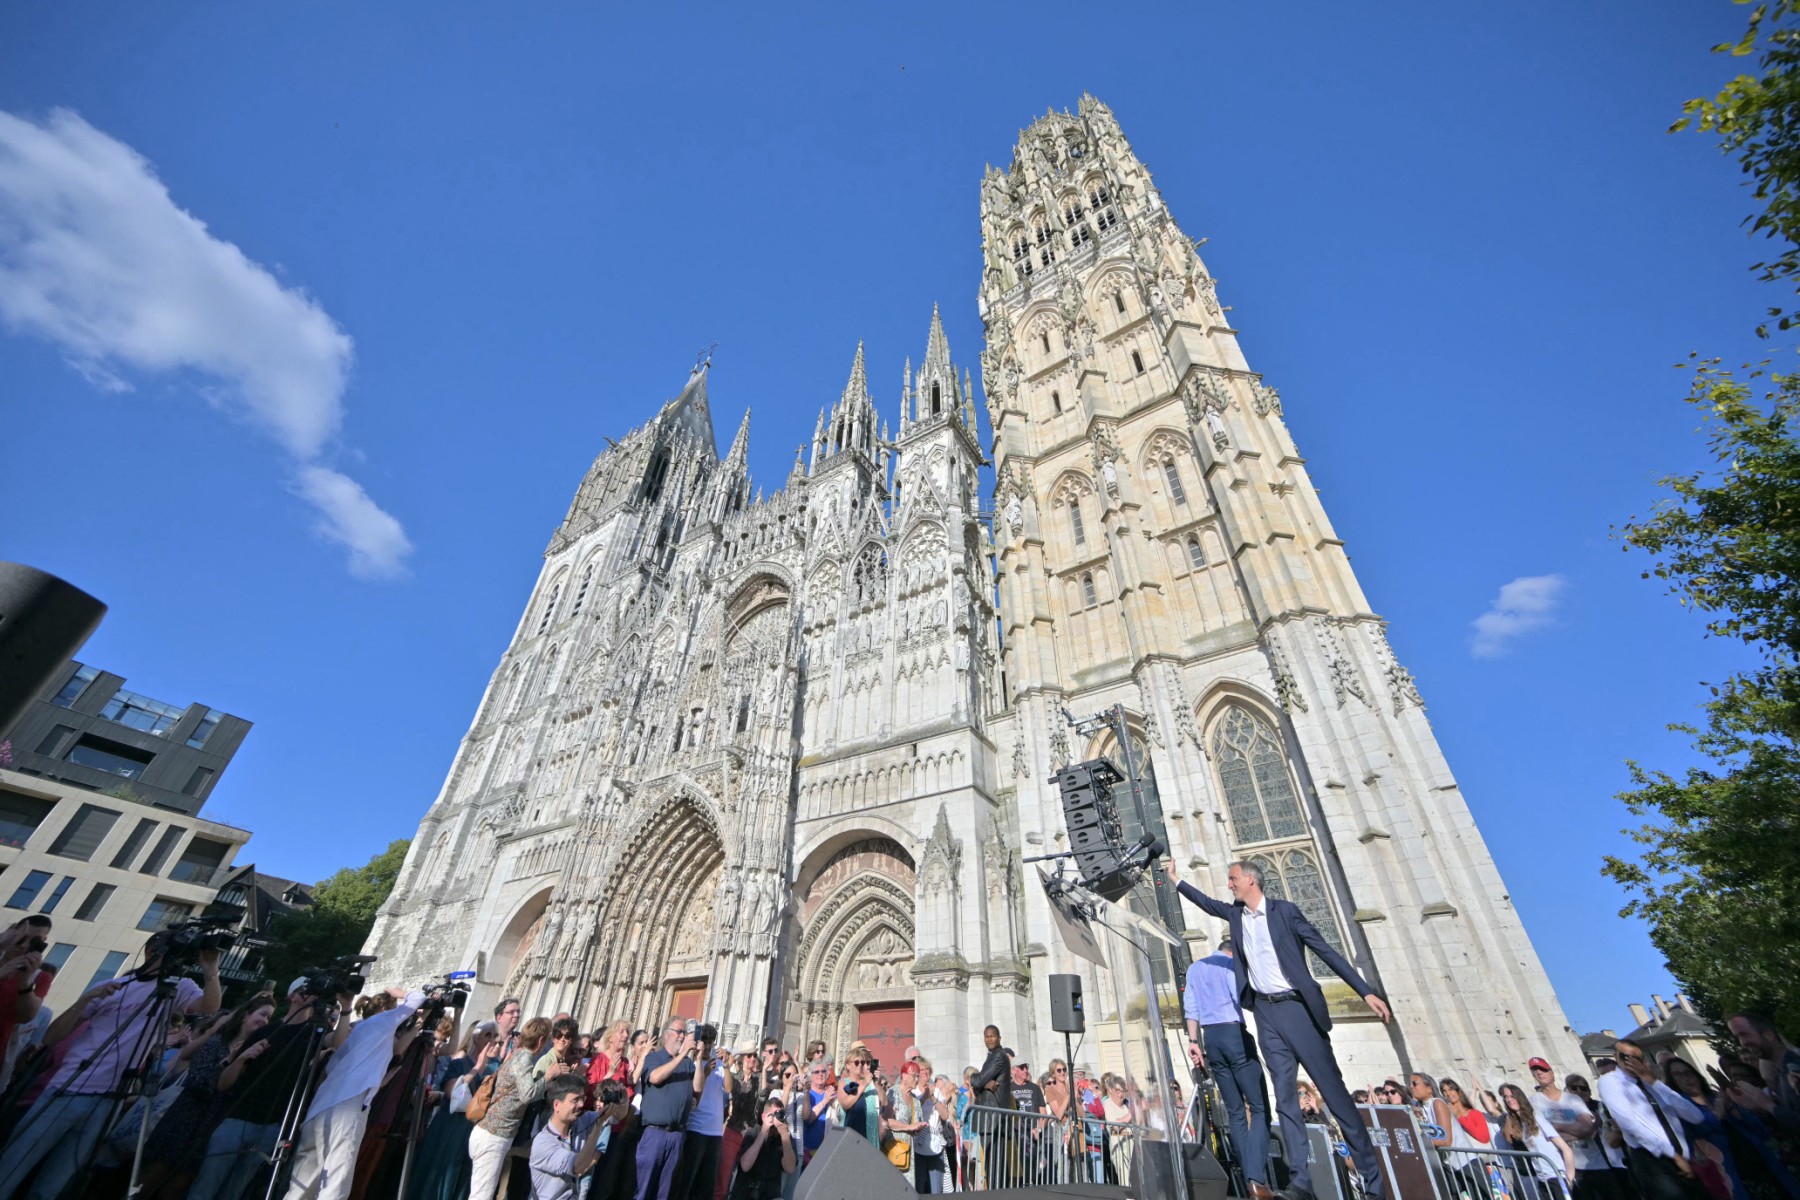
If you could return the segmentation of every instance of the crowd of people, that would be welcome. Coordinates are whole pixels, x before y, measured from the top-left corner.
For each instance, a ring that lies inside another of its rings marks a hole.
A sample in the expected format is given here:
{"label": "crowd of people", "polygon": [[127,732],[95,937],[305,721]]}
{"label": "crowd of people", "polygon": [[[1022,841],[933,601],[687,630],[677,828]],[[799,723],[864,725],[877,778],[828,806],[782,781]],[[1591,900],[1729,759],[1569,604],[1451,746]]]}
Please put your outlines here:
{"label": "crowd of people", "polygon": [[[832,1129],[866,1141],[921,1194],[1083,1180],[1131,1183],[1137,1138],[1163,1138],[1163,1113],[1130,1079],[1051,1059],[1040,1072],[1005,1045],[999,1028],[987,1026],[983,1062],[943,1074],[913,1045],[885,1063],[866,1045],[785,1047],[773,1038],[722,1047],[712,1025],[673,1016],[655,1030],[615,1022],[586,1034],[569,1013],[531,1017],[510,997],[487,1013],[460,1012],[453,996],[395,990],[358,996],[360,983],[322,972],[222,1008],[217,951],[188,952],[186,975],[167,969],[180,946],[153,934],[136,971],[92,987],[60,1015],[43,1004],[55,972],[41,961],[50,919],[32,915],[0,933],[0,1196],[47,1200],[121,1196],[131,1175],[149,1200],[237,1200],[274,1193],[298,1200],[771,1200],[789,1196]],[[1738,1052],[1705,1069],[1622,1038],[1591,1080],[1530,1059],[1531,1090],[1509,1082],[1491,1089],[1417,1072],[1350,1093],[1315,1053],[1306,1079],[1266,1068],[1239,1002],[1247,994],[1265,1011],[1287,997],[1255,986],[1272,967],[1240,963],[1228,938],[1183,981],[1190,1058],[1201,1081],[1181,1133],[1201,1137],[1204,1096],[1223,1108],[1231,1158],[1253,1200],[1271,1198],[1271,1118],[1284,1143],[1309,1123],[1332,1126],[1342,1156],[1361,1172],[1356,1135],[1367,1144],[1367,1106],[1407,1106],[1436,1155],[1451,1200],[1686,1200],[1800,1200],[1800,1052],[1761,1015],[1740,1012],[1727,1023]],[[1310,1197],[1309,1180],[1290,1170],[1284,1200]]]}

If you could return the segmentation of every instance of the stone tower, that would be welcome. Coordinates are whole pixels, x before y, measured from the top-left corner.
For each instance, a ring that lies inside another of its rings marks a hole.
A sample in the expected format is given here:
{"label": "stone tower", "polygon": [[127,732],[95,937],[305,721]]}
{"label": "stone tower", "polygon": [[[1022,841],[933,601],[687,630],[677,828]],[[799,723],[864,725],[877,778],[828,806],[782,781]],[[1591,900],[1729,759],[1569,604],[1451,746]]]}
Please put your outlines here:
{"label": "stone tower", "polygon": [[[1251,859],[1391,996],[1398,1020],[1392,1037],[1342,984],[1329,985],[1346,1073],[1394,1070],[1402,1061],[1494,1074],[1538,1053],[1575,1060],[1574,1038],[1431,730],[1417,686],[1395,656],[1319,500],[1284,418],[1283,397],[1249,366],[1207,271],[1105,104],[1085,95],[1076,113],[1046,114],[1022,134],[1008,170],[989,169],[981,184],[983,377],[992,427],[1006,712],[990,726],[1003,757],[999,794],[1016,814],[1027,853],[1064,848],[1060,801],[1045,777],[1065,763],[1112,751],[1110,740],[1079,741],[1064,718],[1122,703],[1153,769],[1170,844],[1192,879],[1218,896],[1229,861]],[[1026,896],[1033,975],[1088,969],[1061,950],[1040,897]],[[1201,952],[1220,931],[1187,907],[1187,939]],[[1040,984],[1032,998],[1038,1025],[1048,1027],[1048,1002]]]}

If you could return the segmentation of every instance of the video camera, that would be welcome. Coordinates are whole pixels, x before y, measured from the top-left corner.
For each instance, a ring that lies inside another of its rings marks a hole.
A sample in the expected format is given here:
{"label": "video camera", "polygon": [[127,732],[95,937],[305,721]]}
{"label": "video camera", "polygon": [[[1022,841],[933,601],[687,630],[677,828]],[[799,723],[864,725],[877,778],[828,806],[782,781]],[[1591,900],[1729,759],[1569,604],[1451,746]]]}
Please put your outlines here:
{"label": "video camera", "polygon": [[459,1014],[466,1005],[469,995],[469,986],[446,976],[444,982],[427,985],[421,989],[426,997],[419,1009],[402,1023],[402,1028],[429,1028],[434,1026],[447,1009]]}
{"label": "video camera", "polygon": [[338,958],[325,968],[309,970],[305,975],[301,990],[308,994],[322,999],[345,995],[356,996],[362,992],[367,982],[363,967],[377,960],[375,955],[347,955]]}
{"label": "video camera", "polygon": [[237,924],[238,915],[229,915],[193,917],[168,926],[155,935],[162,954],[161,970],[162,974],[177,974],[197,961],[200,954],[209,951],[223,952],[235,944],[236,932],[224,926]]}

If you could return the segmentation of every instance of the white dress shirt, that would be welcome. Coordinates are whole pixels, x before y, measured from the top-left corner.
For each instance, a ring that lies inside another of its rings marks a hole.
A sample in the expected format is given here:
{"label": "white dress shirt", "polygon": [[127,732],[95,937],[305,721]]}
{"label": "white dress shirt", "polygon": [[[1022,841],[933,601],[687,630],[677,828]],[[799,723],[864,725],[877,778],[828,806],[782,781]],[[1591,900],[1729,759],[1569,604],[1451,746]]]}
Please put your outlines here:
{"label": "white dress shirt", "polygon": [[[1703,1110],[1659,1081],[1651,1083],[1649,1096],[1635,1077],[1620,1069],[1600,1076],[1598,1083],[1601,1100],[1629,1146],[1641,1148],[1661,1157],[1688,1156],[1691,1152],[1682,1124],[1684,1120],[1698,1124],[1704,1120]],[[1679,1144],[1672,1147],[1655,1110],[1660,1107]]]}
{"label": "white dress shirt", "polygon": [[398,1025],[424,1003],[423,992],[413,991],[393,1009],[366,1017],[354,1025],[346,1041],[332,1056],[308,1112],[308,1120],[349,1099],[359,1098],[365,1106],[380,1083],[393,1056],[393,1043]]}
{"label": "white dress shirt", "polygon": [[1293,990],[1293,986],[1283,972],[1273,945],[1268,925],[1269,899],[1265,894],[1259,907],[1254,908],[1246,903],[1241,910],[1241,928],[1243,937],[1246,968],[1252,988],[1259,993],[1270,995]]}

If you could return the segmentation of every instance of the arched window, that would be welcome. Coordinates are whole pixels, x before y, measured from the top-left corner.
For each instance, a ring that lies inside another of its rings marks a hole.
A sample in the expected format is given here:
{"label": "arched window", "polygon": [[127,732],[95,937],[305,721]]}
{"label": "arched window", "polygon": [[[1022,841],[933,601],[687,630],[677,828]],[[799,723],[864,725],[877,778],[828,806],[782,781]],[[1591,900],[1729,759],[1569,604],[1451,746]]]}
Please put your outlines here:
{"label": "arched window", "polygon": [[1114,293],[1115,304],[1117,313],[1123,314],[1127,311],[1124,296],[1123,290]]}
{"label": "arched window", "polygon": [[594,570],[594,564],[590,563],[584,570],[571,613],[571,617],[579,616],[583,609],[586,597],[589,591]]}
{"label": "arched window", "polygon": [[1174,502],[1179,505],[1185,505],[1187,500],[1178,467],[1173,457],[1166,457],[1163,464],[1165,477],[1170,494]]}
{"label": "arched window", "polygon": [[1095,217],[1095,224],[1103,233],[1117,224],[1117,217],[1114,209],[1110,190],[1103,184],[1096,182],[1089,187],[1089,206]]}
{"label": "arched window", "polygon": [[1241,705],[1231,704],[1213,735],[1213,754],[1236,843],[1250,845],[1279,839],[1306,837],[1307,827],[1274,726]]}
{"label": "arched window", "polygon": [[1204,551],[1198,538],[1190,533],[1186,539],[1187,554],[1191,569],[1198,569],[1207,565]]}
{"label": "arched window", "polygon": [[646,500],[653,503],[660,499],[670,464],[670,451],[666,446],[658,448],[653,457],[645,478],[644,495]]}
{"label": "arched window", "polygon": [[747,693],[739,699],[735,723],[735,732],[742,733],[748,729],[750,706],[750,697]]}
{"label": "arched window", "polygon": [[1050,345],[1047,330],[1041,334],[1041,346],[1044,353],[1050,353]]}
{"label": "arched window", "polygon": [[1078,498],[1071,498],[1068,503],[1071,527],[1074,540],[1077,546],[1084,546],[1086,541],[1084,522],[1079,500]]}
{"label": "arched window", "polygon": [[1056,414],[1061,414],[1063,410],[1059,391],[1053,390],[1052,395],[1053,409]]}
{"label": "arched window", "polygon": [[1137,349],[1130,352],[1135,374],[1140,374],[1144,373],[1145,367],[1141,354]]}
{"label": "arched window", "polygon": [[1052,236],[1046,223],[1039,217],[1033,223],[1033,240],[1038,249],[1038,260],[1040,265],[1047,268],[1056,261]]}
{"label": "arched window", "polygon": [[1083,601],[1084,605],[1091,608],[1097,606],[1098,602],[1096,585],[1092,573],[1084,573],[1081,579]]}
{"label": "arched window", "polygon": [[1022,280],[1033,275],[1034,265],[1031,255],[1030,243],[1024,232],[1021,230],[1014,233],[1012,241],[1012,250],[1015,266]]}
{"label": "arched window", "polygon": [[561,584],[560,582],[552,588],[542,614],[536,633],[541,635],[547,630],[552,620],[561,591]]}
{"label": "arched window", "polygon": [[941,411],[941,388],[940,383],[934,380],[931,386],[931,414],[938,415]]}

